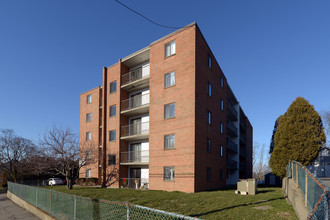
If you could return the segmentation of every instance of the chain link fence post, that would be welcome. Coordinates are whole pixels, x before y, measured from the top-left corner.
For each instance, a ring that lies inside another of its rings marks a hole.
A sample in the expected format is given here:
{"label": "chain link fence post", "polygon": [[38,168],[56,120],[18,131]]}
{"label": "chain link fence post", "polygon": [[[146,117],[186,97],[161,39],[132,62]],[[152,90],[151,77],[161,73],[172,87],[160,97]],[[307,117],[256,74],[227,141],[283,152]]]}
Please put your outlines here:
{"label": "chain link fence post", "polygon": [[296,184],[297,188],[299,188],[298,181],[298,164],[296,164]]}
{"label": "chain link fence post", "polygon": [[127,220],[130,220],[130,208],[128,202],[126,202],[127,214]]}
{"label": "chain link fence post", "polygon": [[77,218],[76,213],[77,215],[77,200],[75,194],[74,196],[74,220],[78,219]]}
{"label": "chain link fence post", "polygon": [[307,207],[308,203],[308,175],[306,171],[305,173],[305,207]]}
{"label": "chain link fence post", "polygon": [[36,207],[38,207],[38,188],[36,188]]}

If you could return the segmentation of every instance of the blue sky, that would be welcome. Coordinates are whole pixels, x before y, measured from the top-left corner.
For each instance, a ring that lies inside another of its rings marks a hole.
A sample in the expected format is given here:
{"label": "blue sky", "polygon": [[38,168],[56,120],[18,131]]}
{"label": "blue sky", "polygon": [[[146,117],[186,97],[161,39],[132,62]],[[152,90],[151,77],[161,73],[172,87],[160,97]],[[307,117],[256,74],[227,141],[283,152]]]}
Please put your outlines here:
{"label": "blue sky", "polygon": [[[9,1],[4,0],[0,2],[0,92],[2,99],[0,106],[0,128],[10,128],[15,130],[18,135],[35,140],[54,124],[70,127],[79,133],[79,94],[102,83],[102,67],[111,65],[120,59],[148,45],[152,42],[174,31],[156,26],[133,13],[112,0],[87,1],[79,0],[64,1],[26,0]],[[254,141],[269,145],[274,123],[277,117],[285,112],[293,100],[298,96],[304,97],[314,105],[317,111],[330,110],[330,1],[326,0],[311,1],[303,0],[264,0],[174,1],[121,0],[126,4],[158,23],[170,26],[184,26],[194,21],[198,24],[237,97],[254,128]]]}

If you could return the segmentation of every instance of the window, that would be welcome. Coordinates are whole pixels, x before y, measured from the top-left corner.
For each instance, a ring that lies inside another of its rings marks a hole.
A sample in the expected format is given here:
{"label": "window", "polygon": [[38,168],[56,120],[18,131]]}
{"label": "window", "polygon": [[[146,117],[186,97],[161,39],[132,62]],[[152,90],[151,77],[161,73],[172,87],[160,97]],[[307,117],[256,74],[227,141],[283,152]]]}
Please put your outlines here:
{"label": "window", "polygon": [[89,150],[87,151],[86,152],[86,159],[90,159],[91,157],[91,151]]}
{"label": "window", "polygon": [[90,122],[91,120],[91,113],[87,113],[86,116],[86,122]]}
{"label": "window", "polygon": [[219,175],[221,181],[223,178],[223,172],[221,168],[220,170],[220,174]]}
{"label": "window", "polygon": [[116,139],[116,130],[113,130],[109,131],[109,141],[115,141]]}
{"label": "window", "polygon": [[109,156],[109,160],[108,164],[111,165],[115,165],[116,163],[116,155],[114,154],[110,154]]}
{"label": "window", "polygon": [[87,95],[87,104],[90,104],[92,101],[92,95]]}
{"label": "window", "polygon": [[220,102],[220,106],[221,110],[225,110],[224,109],[223,99],[221,99]]}
{"label": "window", "polygon": [[210,97],[211,95],[211,93],[212,87],[210,82],[208,82],[207,87],[207,93]]}
{"label": "window", "polygon": [[220,156],[223,157],[223,146],[221,144],[220,149]]}
{"label": "window", "polygon": [[223,77],[221,77],[220,80],[221,87],[223,88]]}
{"label": "window", "polygon": [[91,169],[87,169],[86,172],[86,178],[90,178],[91,176]]}
{"label": "window", "polygon": [[212,64],[212,59],[210,55],[208,55],[208,66],[211,70]]}
{"label": "window", "polygon": [[209,125],[211,125],[212,119],[212,114],[209,110],[207,113],[207,120],[209,121],[207,121]]}
{"label": "window", "polygon": [[110,83],[110,94],[113,93],[117,92],[116,91],[116,81],[114,81]]}
{"label": "window", "polygon": [[169,135],[165,135],[164,138],[164,149],[174,149],[175,147],[175,135],[173,134]]}
{"label": "window", "polygon": [[165,88],[175,85],[175,72],[173,72],[165,74],[164,86]]}
{"label": "window", "polygon": [[211,152],[211,139],[207,138],[207,152]]}
{"label": "window", "polygon": [[175,179],[175,167],[164,167],[164,180],[167,181],[174,181]]}
{"label": "window", "polygon": [[116,116],[116,105],[112,105],[111,107],[110,105],[110,117]]}
{"label": "window", "polygon": [[207,181],[211,181],[211,168],[207,167]]}
{"label": "window", "polygon": [[175,116],[175,103],[173,103],[165,105],[164,110],[164,117],[165,119],[170,118],[176,117]]}
{"label": "window", "polygon": [[87,141],[91,140],[91,132],[86,132],[86,141]]}
{"label": "window", "polygon": [[223,134],[223,123],[221,121],[220,126],[220,133]]}
{"label": "window", "polygon": [[176,48],[175,41],[173,41],[165,45],[165,58],[175,54],[176,52]]}

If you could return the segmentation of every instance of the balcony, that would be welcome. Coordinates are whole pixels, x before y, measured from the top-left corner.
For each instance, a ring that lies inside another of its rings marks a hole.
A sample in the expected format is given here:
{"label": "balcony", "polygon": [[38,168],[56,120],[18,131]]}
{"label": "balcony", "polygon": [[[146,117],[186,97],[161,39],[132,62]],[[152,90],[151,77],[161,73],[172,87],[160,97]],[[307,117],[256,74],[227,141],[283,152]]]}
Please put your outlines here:
{"label": "balcony", "polygon": [[149,187],[149,182],[147,178],[121,178],[120,181],[120,186],[124,188],[141,189],[148,189]]}
{"label": "balcony", "polygon": [[133,97],[126,100],[123,100],[121,106],[121,114],[129,116],[135,114],[141,114],[149,112],[150,95],[149,93],[147,94],[141,95],[137,95]]}
{"label": "balcony", "polygon": [[238,145],[228,138],[227,137],[227,142],[226,140],[227,146],[227,151],[229,151],[233,153],[237,153],[238,151]]}
{"label": "balcony", "polygon": [[145,65],[145,66],[135,69],[126,74],[122,75],[122,83],[121,88],[127,91],[131,91],[137,89],[141,89],[146,87],[149,85],[150,67],[149,65]]}
{"label": "balcony", "polygon": [[246,124],[244,119],[240,118],[240,127],[243,131],[244,130],[246,129]]}
{"label": "balcony", "polygon": [[226,165],[227,165],[227,169],[233,170],[237,170],[237,161],[231,160],[227,160]]}
{"label": "balcony", "polygon": [[239,138],[241,143],[244,145],[246,144],[246,136],[244,134],[240,133],[240,138]]}
{"label": "balcony", "polygon": [[237,137],[238,135],[237,128],[231,121],[227,120],[227,132],[228,136],[229,136],[233,138]]}
{"label": "balcony", "polygon": [[229,119],[233,121],[237,121],[238,119],[237,115],[239,114],[237,112],[233,105],[229,102],[227,102],[227,114]]}
{"label": "balcony", "polygon": [[122,152],[121,155],[121,161],[120,165],[148,165],[149,163],[149,150],[142,150],[140,151],[134,151]]}
{"label": "balcony", "polygon": [[239,168],[241,171],[245,171],[246,169],[246,163],[241,161],[240,160]]}
{"label": "balcony", "polygon": [[149,137],[149,122],[145,122],[141,123],[136,123],[124,126],[121,127],[121,139],[124,140],[138,140],[145,139]]}
{"label": "balcony", "polygon": [[239,151],[240,156],[245,157],[246,157],[246,150],[244,148],[240,148],[240,153]]}

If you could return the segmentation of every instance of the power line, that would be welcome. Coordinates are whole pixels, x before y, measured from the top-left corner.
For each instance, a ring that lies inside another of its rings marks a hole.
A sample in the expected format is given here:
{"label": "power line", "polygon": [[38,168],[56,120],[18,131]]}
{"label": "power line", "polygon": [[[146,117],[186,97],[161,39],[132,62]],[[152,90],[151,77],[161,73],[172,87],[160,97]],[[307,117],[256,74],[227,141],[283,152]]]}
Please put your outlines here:
{"label": "power line", "polygon": [[173,29],[179,29],[184,27],[178,27],[166,26],[155,22],[145,16],[131,8],[124,4],[118,0],[115,0],[115,1],[131,11],[137,14],[150,22],[161,27]]}

